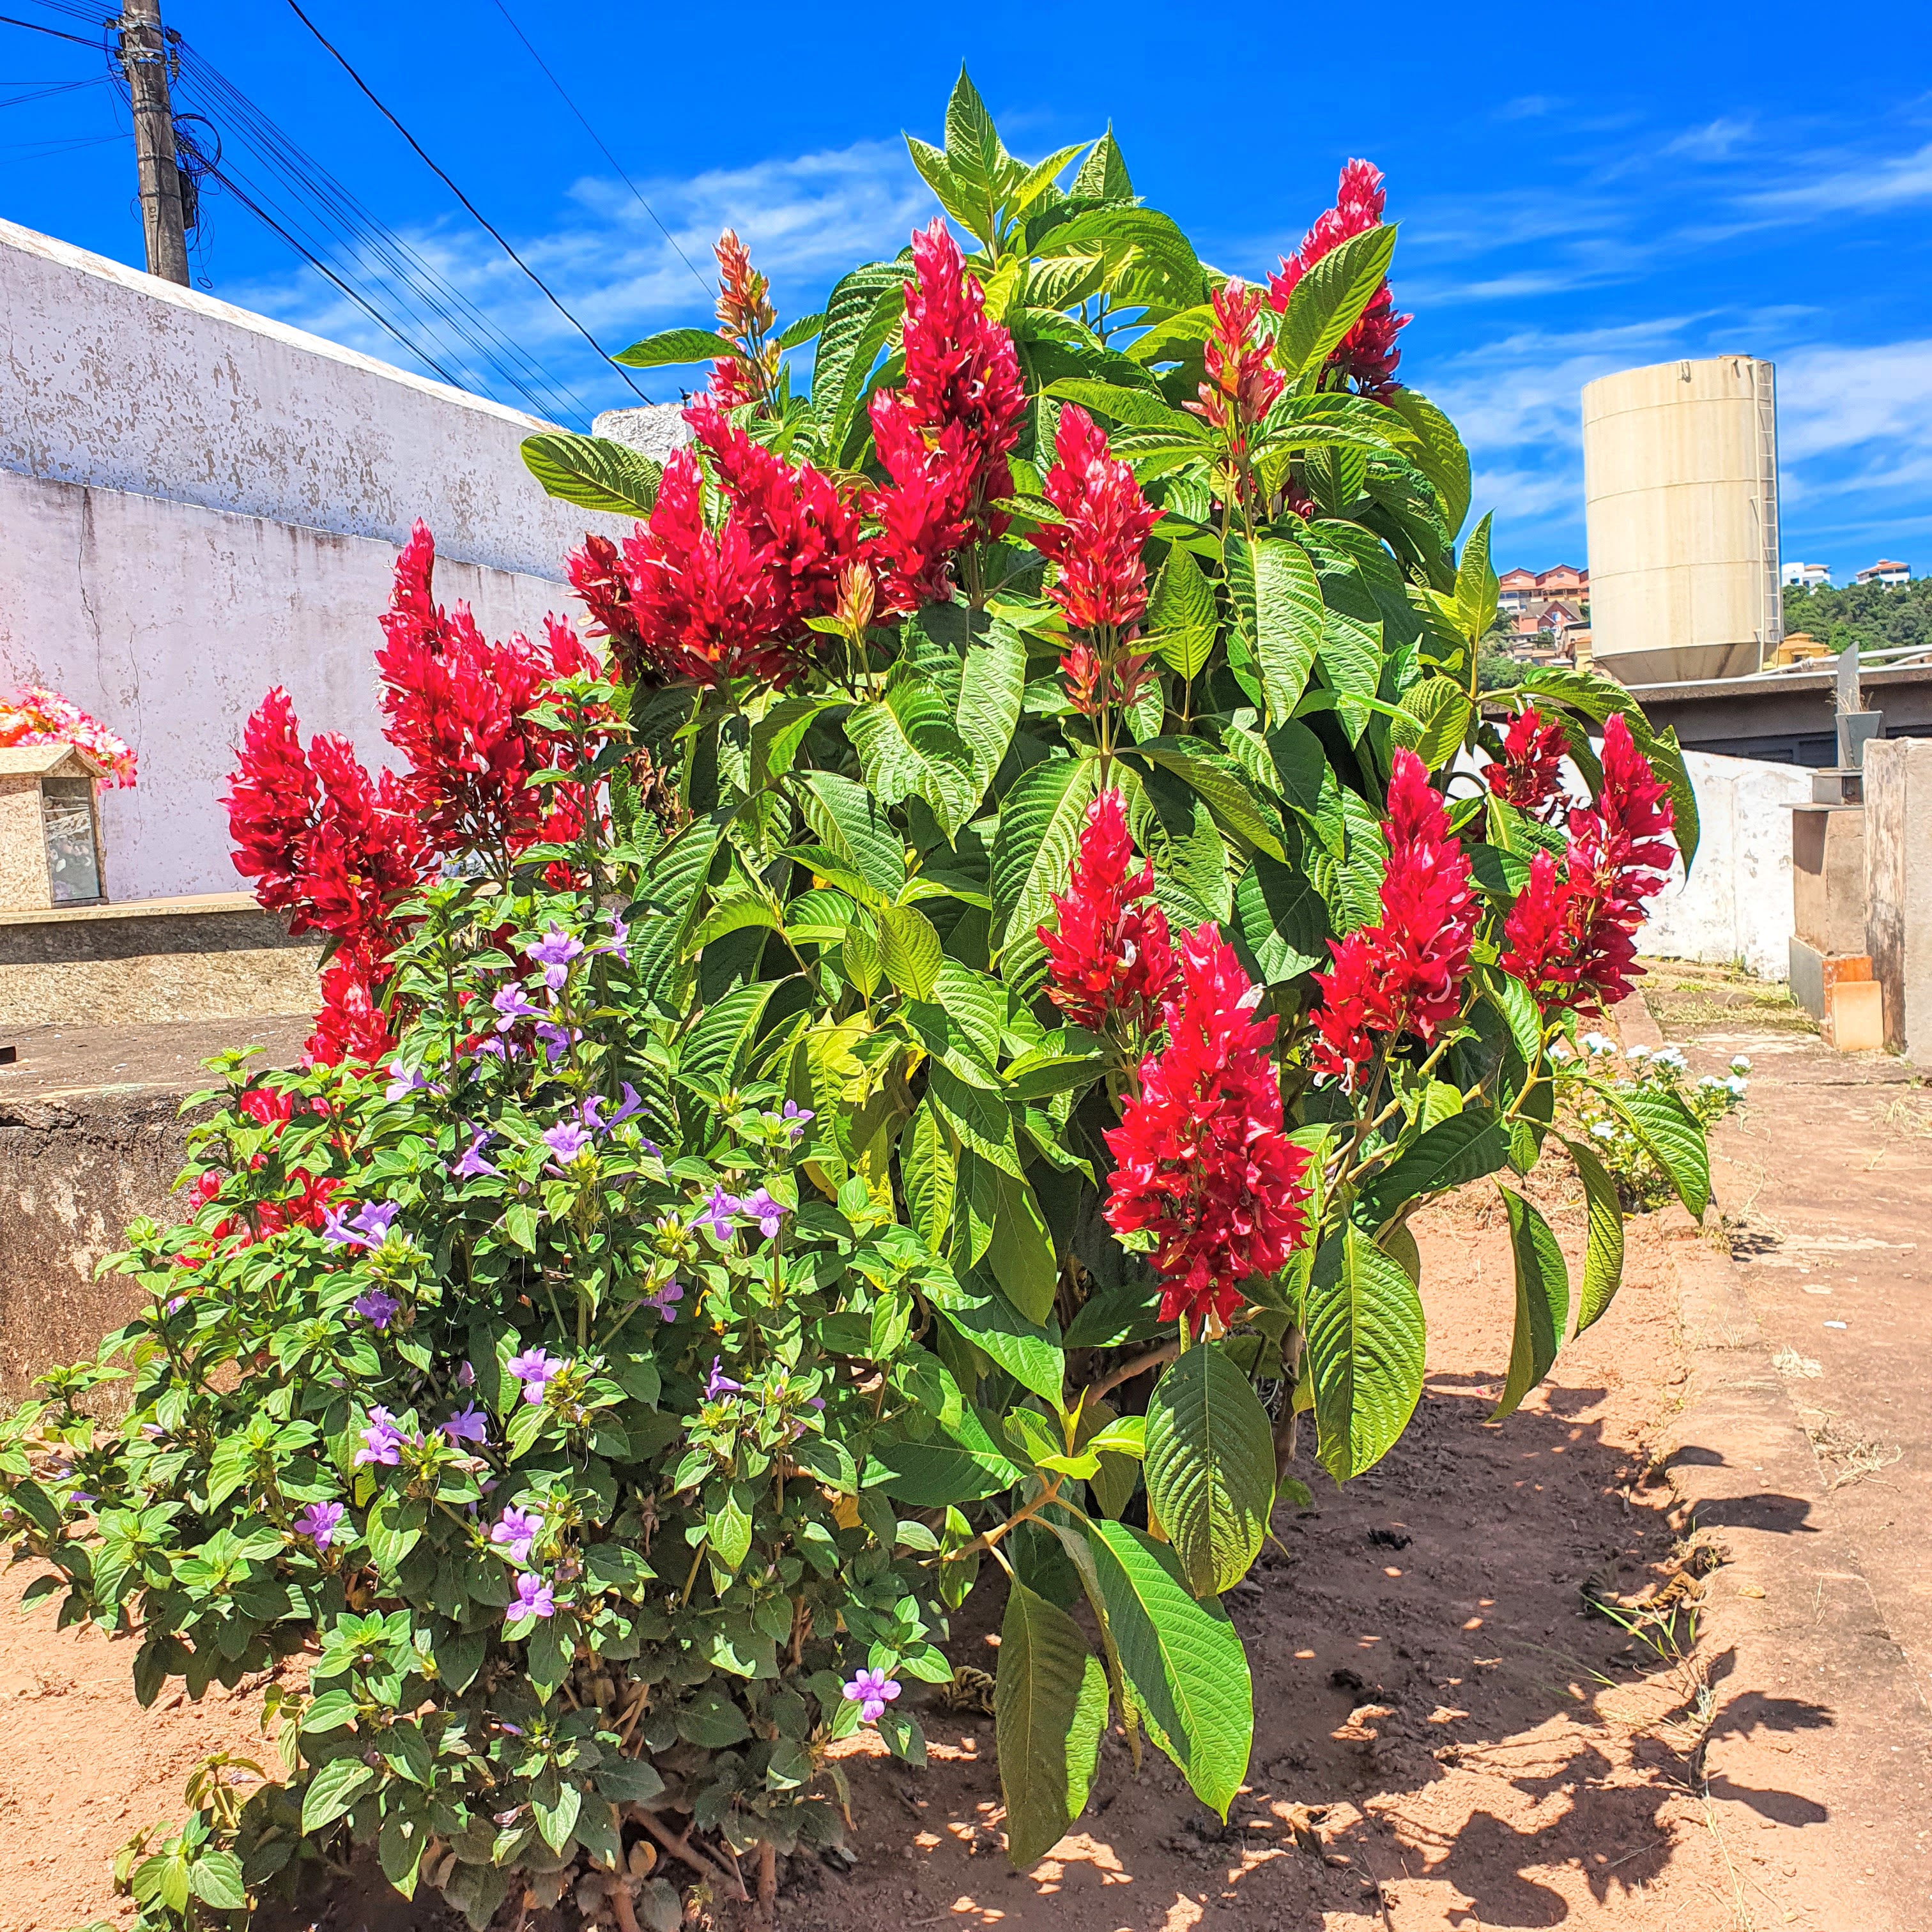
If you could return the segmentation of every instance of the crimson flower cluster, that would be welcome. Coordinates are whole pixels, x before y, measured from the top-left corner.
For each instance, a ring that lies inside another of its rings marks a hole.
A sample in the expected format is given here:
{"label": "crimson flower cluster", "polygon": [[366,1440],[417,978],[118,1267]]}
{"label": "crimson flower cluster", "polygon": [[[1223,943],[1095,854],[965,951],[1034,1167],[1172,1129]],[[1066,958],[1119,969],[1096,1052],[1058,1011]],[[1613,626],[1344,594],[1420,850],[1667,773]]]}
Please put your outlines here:
{"label": "crimson flower cluster", "polygon": [[[1387,197],[1382,172],[1364,160],[1351,159],[1341,170],[1336,203],[1317,219],[1294,254],[1283,258],[1279,272],[1269,278],[1268,300],[1276,312],[1285,311],[1294,290],[1310,267],[1346,240],[1382,224]],[[1381,398],[1396,386],[1394,374],[1401,358],[1397,334],[1413,317],[1394,313],[1391,288],[1385,279],[1357,322],[1329,358],[1327,368],[1366,395]]]}
{"label": "crimson flower cluster", "polygon": [[1152,863],[1130,872],[1134,855],[1119,790],[1109,788],[1089,807],[1067,893],[1053,897],[1058,927],[1036,928],[1048,958],[1048,997],[1072,1023],[1098,1034],[1117,1024],[1137,1044],[1157,1024],[1161,1008],[1174,988],[1178,968],[1165,914],[1157,904],[1143,904],[1154,892]]}
{"label": "crimson flower cluster", "polygon": [[1226,1322],[1243,1304],[1242,1283],[1279,1272],[1292,1249],[1307,1239],[1308,1154],[1285,1134],[1279,1078],[1269,1053],[1277,1022],[1252,1016],[1260,996],[1211,921],[1180,940],[1178,987],[1162,1013],[1168,1035],[1164,1049],[1142,1062],[1139,1090],[1106,1138],[1116,1162],[1104,1216],[1116,1233],[1151,1233],[1154,1265],[1162,1281],[1161,1319]]}
{"label": "crimson flower cluster", "polygon": [[[330,1202],[343,1184],[337,1179],[316,1177],[306,1168],[295,1168],[287,1175],[292,1192],[278,1200],[255,1203],[240,1214],[226,1216],[212,1231],[208,1240],[210,1252],[232,1240],[236,1247],[246,1247],[292,1226],[322,1227]],[[244,1093],[238,1103],[241,1112],[261,1126],[274,1129],[276,1139],[293,1116],[294,1102],[291,1095],[259,1086]],[[223,1176],[212,1168],[197,1178],[189,1193],[196,1210],[218,1194]],[[269,1155],[262,1150],[249,1157],[250,1171],[257,1172],[266,1166]],[[326,1103],[318,1100],[310,1103],[316,1112],[326,1111]],[[198,1256],[184,1258],[185,1266],[198,1266]]]}
{"label": "crimson flower cluster", "polygon": [[866,491],[862,507],[880,525],[873,551],[884,610],[903,613],[950,596],[948,566],[952,554],[966,543],[991,541],[1004,534],[1009,519],[990,506],[1012,494],[1009,457],[1018,440],[1027,401],[1010,333],[985,314],[983,290],[940,218],[911,238],[915,279],[907,284],[903,332],[905,380],[901,388],[875,393],[869,406],[876,453],[891,487]]}
{"label": "crimson flower cluster", "polygon": [[1381,890],[1382,919],[1330,944],[1334,964],[1314,976],[1322,991],[1322,1003],[1312,1016],[1316,1036],[1312,1058],[1316,1072],[1354,1093],[1380,1042],[1392,1046],[1406,1033],[1427,1040],[1458,1012],[1479,908],[1472,888],[1470,862],[1450,830],[1446,810],[1420,759],[1406,749],[1396,751],[1388,796],[1388,860]]}
{"label": "crimson flower cluster", "polygon": [[1264,303],[1262,291],[1231,279],[1215,290],[1210,299],[1214,320],[1203,350],[1207,380],[1198,386],[1198,400],[1184,406],[1234,439],[1245,442],[1240,432],[1263,419],[1286,386],[1286,376],[1271,364],[1272,331],[1257,327]]}
{"label": "crimson flower cluster", "polygon": [[1675,818],[1667,789],[1636,746],[1623,716],[1614,714],[1606,724],[1601,754],[1603,782],[1595,803],[1570,811],[1568,846],[1560,866],[1548,851],[1539,853],[1505,922],[1502,968],[1528,986],[1543,1007],[1560,1003],[1588,1010],[1607,1006],[1627,996],[1636,976],[1635,937],[1648,902],[1664,885],[1674,856],[1670,838]]}
{"label": "crimson flower cluster", "polygon": [[1112,457],[1106,435],[1078,404],[1063,404],[1055,440],[1055,462],[1044,479],[1044,494],[1060,513],[1063,521],[1043,525],[1027,538],[1030,545],[1060,566],[1046,595],[1064,611],[1076,629],[1126,628],[1141,618],[1148,599],[1142,548],[1160,513],[1145,499],[1127,464]]}
{"label": "crimson flower cluster", "polygon": [[1538,820],[1546,820],[1563,808],[1565,796],[1560,776],[1560,765],[1570,748],[1566,732],[1560,722],[1545,719],[1534,706],[1527,706],[1513,718],[1504,736],[1502,755],[1484,767],[1484,777],[1492,794]]}

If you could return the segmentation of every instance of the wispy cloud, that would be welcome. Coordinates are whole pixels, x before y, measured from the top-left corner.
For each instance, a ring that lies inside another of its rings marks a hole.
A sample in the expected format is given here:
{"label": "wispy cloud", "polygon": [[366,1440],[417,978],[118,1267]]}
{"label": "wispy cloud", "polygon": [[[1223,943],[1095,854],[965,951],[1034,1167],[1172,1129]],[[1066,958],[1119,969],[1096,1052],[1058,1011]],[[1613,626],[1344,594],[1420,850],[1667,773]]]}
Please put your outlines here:
{"label": "wispy cloud", "polygon": [[1843,158],[1813,158],[1811,178],[1788,180],[1777,188],[1746,190],[1736,197],[1739,207],[1782,219],[1820,218],[1850,212],[1880,212],[1932,201],[1932,143],[1910,154],[1846,161]]}

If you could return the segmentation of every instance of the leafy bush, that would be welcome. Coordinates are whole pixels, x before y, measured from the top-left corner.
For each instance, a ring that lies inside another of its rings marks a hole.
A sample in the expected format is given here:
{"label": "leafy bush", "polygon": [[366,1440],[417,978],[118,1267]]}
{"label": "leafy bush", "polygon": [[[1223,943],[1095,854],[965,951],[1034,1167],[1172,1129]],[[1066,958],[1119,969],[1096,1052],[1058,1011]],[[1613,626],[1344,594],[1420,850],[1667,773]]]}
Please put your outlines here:
{"label": "leafy bush", "polygon": [[[148,1922],[232,1908],[231,1862],[257,1895],[322,1855],[369,1843],[400,1891],[433,1886],[482,1924],[505,1898],[674,1923],[674,1878],[769,1897],[778,1852],[838,1836],[838,1741],[864,1724],[907,1760],[925,1751],[906,1683],[946,1680],[948,1625],[988,1558],[1006,1590],[994,1718],[1012,1858],[1030,1862],[1079,1814],[1104,1727],[1153,1742],[1223,1816],[1248,1766],[1252,1702],[1243,1646],[1220,1600],[1256,1556],[1304,1415],[1336,1480],[1370,1466],[1402,1432],[1420,1393],[1425,1341],[1412,1215],[1448,1190],[1530,1166],[1585,1094],[1634,1132],[1696,1214],[1708,1193],[1701,1129],[1672,1090],[1616,1086],[1550,1049],[1628,985],[1642,906],[1696,824],[1677,749],[1609,682],[1545,670],[1479,710],[1475,649],[1496,610],[1485,520],[1463,544],[1468,461],[1441,412],[1400,386],[1379,177],[1363,164],[1265,293],[1210,274],[1174,224],[1137,200],[1112,137],[1029,166],[1010,157],[963,78],[939,148],[912,153],[974,254],[938,223],[780,334],[762,280],[728,236],[718,331],[677,329],[627,352],[639,365],[714,360],[691,444],[663,468],[592,438],[532,438],[531,466],[559,494],[646,517],[623,547],[592,537],[569,562],[600,650],[554,620],[545,644],[493,643],[434,601],[427,532],[401,557],[378,668],[401,776],[373,779],[339,740],[303,741],[281,692],[251,719],[230,806],[240,865],[266,902],[331,938],[307,1070],[260,1077],[230,1055],[191,1137],[192,1221],[132,1229],[121,1265],[149,1292],[147,1310],[7,1424],[0,1459],[10,1527],[62,1613],[135,1631],[142,1700],[307,1658],[268,1698],[286,1778],[131,1870]],[[1519,1272],[1504,1414],[1615,1292],[1622,1244],[1614,1185],[1579,1138],[1592,1214],[1581,1293],[1535,1208],[1504,1186]],[[1567,750],[1594,794],[1567,811],[1555,775]],[[812,341],[812,392],[794,394],[784,352]],[[123,1382],[124,1423],[90,1401]]]}
{"label": "leafy bush", "polygon": [[[1744,1105],[1750,1064],[1744,1055],[1734,1058],[1726,1075],[1704,1076],[1688,1085],[1688,1064],[1680,1050],[1670,1046],[1652,1051],[1638,1045],[1624,1050],[1600,1033],[1585,1033],[1579,1041],[1600,1079],[1609,1079],[1620,1094],[1668,1095],[1679,1102],[1705,1132]],[[1599,1093],[1586,1088],[1574,1108],[1576,1126],[1612,1178],[1621,1205],[1629,1212],[1652,1211],[1666,1204],[1675,1195],[1671,1180],[1639,1132],[1622,1120],[1616,1106]]]}

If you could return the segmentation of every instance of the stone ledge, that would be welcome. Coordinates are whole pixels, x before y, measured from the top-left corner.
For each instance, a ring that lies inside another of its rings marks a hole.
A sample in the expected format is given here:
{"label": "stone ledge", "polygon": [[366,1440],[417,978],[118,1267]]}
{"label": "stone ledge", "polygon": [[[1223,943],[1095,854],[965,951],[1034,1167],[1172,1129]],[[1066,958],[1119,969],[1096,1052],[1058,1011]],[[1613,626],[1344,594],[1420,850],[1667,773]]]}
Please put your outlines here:
{"label": "stone ledge", "polygon": [[0,911],[0,928],[55,925],[96,921],[242,914],[268,917],[250,892],[238,892]]}

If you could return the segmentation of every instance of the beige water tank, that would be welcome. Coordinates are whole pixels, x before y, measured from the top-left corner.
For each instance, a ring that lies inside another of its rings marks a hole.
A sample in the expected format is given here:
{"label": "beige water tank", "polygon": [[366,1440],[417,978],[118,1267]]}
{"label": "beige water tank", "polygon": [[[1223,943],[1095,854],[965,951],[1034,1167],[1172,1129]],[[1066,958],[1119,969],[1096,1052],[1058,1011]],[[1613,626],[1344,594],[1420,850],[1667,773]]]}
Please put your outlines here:
{"label": "beige water tank", "polygon": [[1783,634],[1779,564],[1774,383],[1772,364],[1747,356],[1660,364],[1602,378],[1585,386],[1581,399],[1594,656],[1626,684],[1651,683],[1742,675],[1771,662]]}

